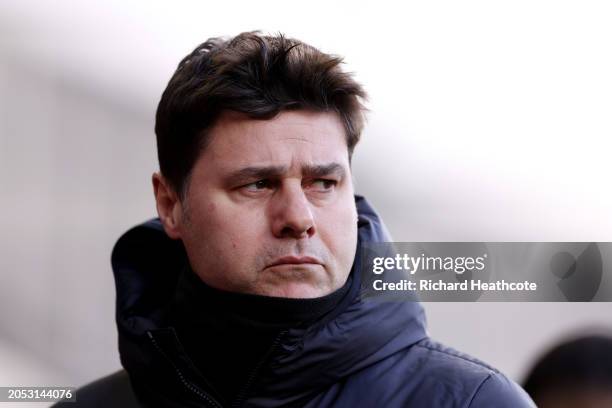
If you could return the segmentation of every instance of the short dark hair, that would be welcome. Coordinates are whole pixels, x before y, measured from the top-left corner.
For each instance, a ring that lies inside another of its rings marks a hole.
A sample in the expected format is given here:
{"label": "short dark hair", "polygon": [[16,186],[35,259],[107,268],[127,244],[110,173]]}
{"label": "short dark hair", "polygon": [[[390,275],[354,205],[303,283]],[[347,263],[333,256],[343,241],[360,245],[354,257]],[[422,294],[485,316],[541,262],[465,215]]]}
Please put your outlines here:
{"label": "short dark hair", "polygon": [[157,109],[155,129],[160,170],[173,189],[182,197],[192,169],[202,149],[206,148],[207,132],[224,111],[235,111],[256,119],[271,119],[282,111],[302,109],[325,112],[336,112],[340,117],[346,132],[347,145],[350,157],[359,139],[364,123],[366,93],[350,74],[341,69],[342,58],[324,53],[305,43],[282,35],[266,36],[256,32],[247,32],[230,39],[212,38],[200,45],[182,60],[163,93]]}

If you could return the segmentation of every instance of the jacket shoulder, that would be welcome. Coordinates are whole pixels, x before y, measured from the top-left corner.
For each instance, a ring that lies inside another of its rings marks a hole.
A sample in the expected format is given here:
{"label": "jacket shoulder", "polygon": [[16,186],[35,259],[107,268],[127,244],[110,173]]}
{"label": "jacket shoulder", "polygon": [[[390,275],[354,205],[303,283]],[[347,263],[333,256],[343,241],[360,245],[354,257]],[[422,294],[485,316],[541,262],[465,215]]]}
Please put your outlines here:
{"label": "jacket shoulder", "polygon": [[125,407],[125,408],[140,407],[132,389],[128,374],[124,369],[94,381],[76,390],[76,402],[59,402],[52,407],[64,408],[62,407],[72,408]]}
{"label": "jacket shoulder", "polygon": [[465,406],[472,408],[487,407],[535,407],[533,402],[523,389],[496,369],[478,359],[429,339],[424,339],[413,346],[416,353],[422,355],[423,361],[427,361],[427,370],[431,376],[435,376],[438,383],[445,384],[448,389],[463,390],[463,399],[470,402]]}
{"label": "jacket shoulder", "polygon": [[488,376],[475,393],[468,407],[472,408],[489,407],[494,406],[502,408],[526,407],[537,407],[524,390],[515,383],[502,374],[498,372]]}

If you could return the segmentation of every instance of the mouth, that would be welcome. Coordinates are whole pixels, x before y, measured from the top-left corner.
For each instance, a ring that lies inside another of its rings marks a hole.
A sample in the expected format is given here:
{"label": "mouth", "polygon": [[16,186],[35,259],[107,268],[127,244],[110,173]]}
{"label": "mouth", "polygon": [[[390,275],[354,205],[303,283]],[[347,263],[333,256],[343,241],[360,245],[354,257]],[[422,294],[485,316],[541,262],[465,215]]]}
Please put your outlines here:
{"label": "mouth", "polygon": [[303,256],[286,256],[277,259],[272,262],[268,267],[278,266],[283,265],[322,265],[321,261],[315,258],[306,256],[302,257]]}

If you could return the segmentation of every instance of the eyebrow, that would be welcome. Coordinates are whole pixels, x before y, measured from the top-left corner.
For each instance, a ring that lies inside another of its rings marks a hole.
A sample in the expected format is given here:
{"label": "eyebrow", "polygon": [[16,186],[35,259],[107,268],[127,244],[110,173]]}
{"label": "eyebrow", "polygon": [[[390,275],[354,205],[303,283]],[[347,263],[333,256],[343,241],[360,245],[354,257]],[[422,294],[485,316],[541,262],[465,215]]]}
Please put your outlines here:
{"label": "eyebrow", "polygon": [[335,163],[324,164],[322,165],[306,165],[302,167],[302,174],[312,178],[316,178],[330,176],[335,176],[339,178],[344,178],[345,174],[345,169],[341,164],[333,162]]}
{"label": "eyebrow", "polygon": [[[225,178],[226,184],[236,184],[245,183],[254,180],[279,178],[288,170],[287,166],[249,166],[232,172]],[[344,178],[346,172],[343,166],[335,162],[326,164],[312,165],[307,164],[301,167],[301,172],[304,177],[315,178],[334,176],[340,178]]]}

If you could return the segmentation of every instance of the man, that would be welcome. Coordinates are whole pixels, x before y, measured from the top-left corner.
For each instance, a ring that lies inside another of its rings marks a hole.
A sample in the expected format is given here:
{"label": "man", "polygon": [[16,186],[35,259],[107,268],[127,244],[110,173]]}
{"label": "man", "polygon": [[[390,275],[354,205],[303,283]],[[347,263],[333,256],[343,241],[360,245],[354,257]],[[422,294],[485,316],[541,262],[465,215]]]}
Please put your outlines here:
{"label": "man", "polygon": [[179,64],[160,101],[155,122],[161,172],[153,174],[153,185],[159,218],[128,231],[117,243],[112,256],[117,288],[117,319],[121,360],[124,370],[76,392],[82,405],[192,407],[358,406],[413,407],[532,407],[524,391],[493,368],[428,339],[422,309],[417,302],[369,302],[361,297],[359,243],[390,240],[379,218],[363,197],[354,196],[350,160],[363,126],[365,92],[340,66],[341,60],[294,39],[245,32],[228,41],[212,39],[199,46]]}

